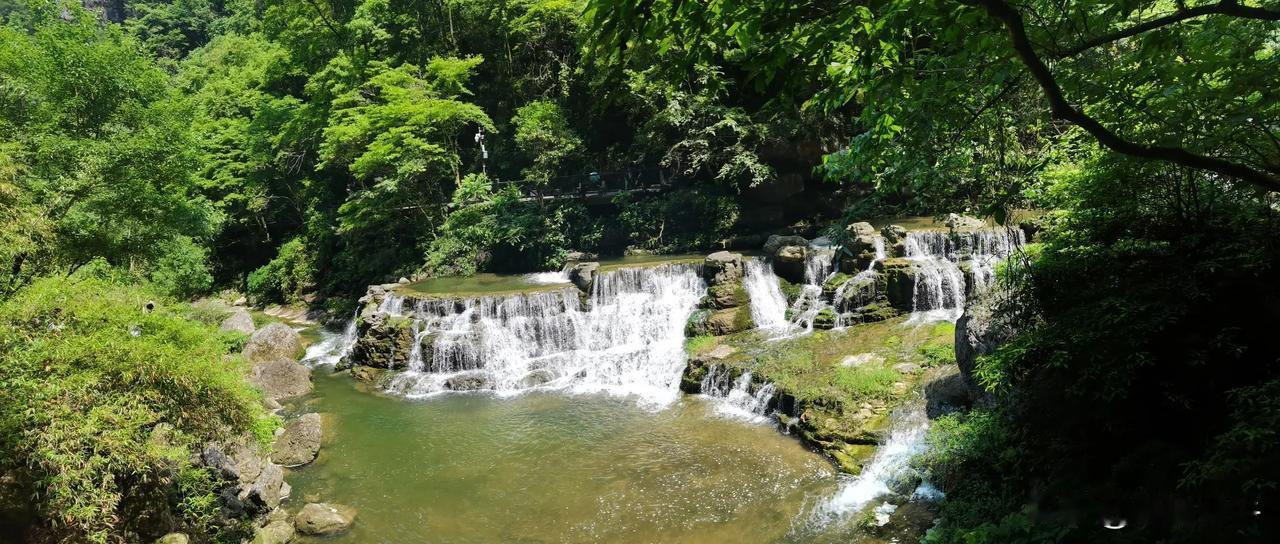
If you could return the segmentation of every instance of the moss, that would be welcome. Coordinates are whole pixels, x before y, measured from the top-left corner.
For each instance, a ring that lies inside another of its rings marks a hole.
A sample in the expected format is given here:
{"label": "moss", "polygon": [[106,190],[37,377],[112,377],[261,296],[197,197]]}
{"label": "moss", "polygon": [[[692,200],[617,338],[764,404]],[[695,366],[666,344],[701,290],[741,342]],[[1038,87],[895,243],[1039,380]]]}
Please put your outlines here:
{"label": "moss", "polygon": [[693,337],[687,339],[685,346],[687,354],[694,354],[701,353],[709,350],[717,345],[718,341],[717,337],[708,335],[701,335]]}
{"label": "moss", "polygon": [[835,327],[839,316],[830,308],[823,308],[815,317],[813,323],[815,328],[822,329],[831,329]]}
{"label": "moss", "polygon": [[843,284],[851,279],[851,276],[844,273],[837,273],[831,277],[824,283],[823,288],[824,292],[833,293]]}
{"label": "moss", "polygon": [[743,331],[753,329],[755,326],[749,305],[744,305],[737,307],[734,317],[734,326],[736,330]]}
{"label": "moss", "polygon": [[789,305],[799,298],[802,292],[803,288],[801,285],[792,283],[782,278],[778,278],[780,289],[784,295]]}
{"label": "moss", "polygon": [[710,310],[695,310],[687,320],[685,328],[685,337],[691,337],[704,336],[709,335],[708,322],[712,313]]}

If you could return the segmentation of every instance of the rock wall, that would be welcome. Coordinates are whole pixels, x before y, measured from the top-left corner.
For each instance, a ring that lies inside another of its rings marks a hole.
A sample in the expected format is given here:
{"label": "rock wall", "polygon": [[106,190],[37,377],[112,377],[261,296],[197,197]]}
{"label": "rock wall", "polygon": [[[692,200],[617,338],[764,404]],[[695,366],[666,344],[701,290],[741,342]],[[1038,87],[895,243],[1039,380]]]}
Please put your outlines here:
{"label": "rock wall", "polygon": [[749,330],[755,326],[751,316],[749,297],[743,285],[745,266],[742,254],[719,251],[706,257],[702,267],[702,275],[708,286],[708,293],[699,303],[699,308],[690,317],[684,333],[690,337],[707,335],[720,336]]}

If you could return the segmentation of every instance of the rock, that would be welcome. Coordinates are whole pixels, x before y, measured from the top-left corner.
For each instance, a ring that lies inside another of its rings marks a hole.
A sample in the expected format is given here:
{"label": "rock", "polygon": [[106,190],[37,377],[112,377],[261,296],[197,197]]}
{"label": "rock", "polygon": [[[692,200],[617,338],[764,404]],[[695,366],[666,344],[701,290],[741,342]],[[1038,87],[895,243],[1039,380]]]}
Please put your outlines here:
{"label": "rock", "polygon": [[231,303],[235,306],[239,306],[242,307],[248,304],[247,297],[241,296],[237,298]]}
{"label": "rock", "polygon": [[183,533],[169,533],[156,540],[154,544],[189,544],[189,537]]}
{"label": "rock", "polygon": [[829,330],[834,328],[838,323],[838,315],[830,308],[824,308],[814,317],[813,322],[814,329]]}
{"label": "rock", "polygon": [[241,491],[239,498],[244,503],[253,507],[256,512],[267,512],[279,506],[282,496],[282,490],[284,486],[283,469],[278,465],[268,462],[251,485]]}
{"label": "rock", "polygon": [[915,284],[918,264],[905,258],[889,258],[877,263],[876,267],[878,272],[884,276],[885,286],[885,294],[889,303],[894,307],[906,311],[913,311]]}
{"label": "rock", "polygon": [[374,312],[367,315],[362,315],[357,322],[357,339],[350,356],[350,364],[385,369],[399,369],[407,367],[414,340],[412,328],[412,320],[404,317],[392,316],[379,312]]}
{"label": "rock", "polygon": [[474,371],[460,373],[445,380],[444,387],[449,390],[460,391],[473,391],[487,388],[489,385],[488,375],[482,371]]}
{"label": "rock", "polygon": [[1000,345],[1017,334],[1016,328],[1006,320],[998,320],[995,308],[999,305],[1001,294],[997,291],[993,291],[970,302],[957,322],[955,332],[955,351],[956,361],[963,381],[974,401],[982,401],[988,399],[989,395],[981,386],[974,375],[978,357],[994,353]]}
{"label": "rock", "polygon": [[912,363],[900,363],[893,366],[893,369],[898,372],[904,374],[914,374],[920,371],[922,369],[919,365]]}
{"label": "rock", "polygon": [[960,374],[958,367],[946,366],[931,371],[925,378],[926,415],[931,419],[958,411],[971,405],[974,399]]}
{"label": "rock", "polygon": [[580,262],[569,269],[569,280],[583,292],[589,294],[592,292],[595,278],[600,266],[599,262]]}
{"label": "rock", "polygon": [[296,516],[294,521],[297,531],[305,535],[322,536],[337,534],[347,530],[354,521],[356,514],[354,509],[343,505],[327,503],[307,503]]}
{"label": "rock", "polygon": [[712,313],[706,321],[707,333],[718,336],[726,335],[748,330],[754,327],[748,307],[742,306],[740,307],[721,310]]}
{"label": "rock", "polygon": [[402,276],[398,278],[397,283],[397,284],[404,285],[411,283],[409,282],[411,281],[407,278]]}
{"label": "rock", "polygon": [[740,306],[749,302],[748,297],[741,283],[726,283],[722,284],[714,285],[708,289],[708,293],[703,307],[719,309],[725,309]]}
{"label": "rock", "polygon": [[322,419],[320,414],[308,413],[292,420],[285,425],[283,432],[276,440],[273,446],[272,461],[287,467],[299,466],[309,463],[315,459],[320,447],[322,432]]}
{"label": "rock", "polygon": [[880,364],[884,362],[884,358],[876,353],[870,352],[847,356],[843,359],[840,364],[847,367],[856,367],[874,364]]}
{"label": "rock", "polygon": [[743,258],[741,254],[724,251],[720,251],[710,254],[705,258],[703,266],[703,276],[711,286],[722,286],[741,283],[744,271]]}
{"label": "rock", "polygon": [[275,322],[255,331],[243,350],[244,357],[252,363],[271,360],[288,359],[295,360],[304,353],[304,344],[299,333],[283,323]]}
{"label": "rock", "polygon": [[847,245],[841,253],[839,262],[841,272],[848,274],[854,274],[869,269],[876,258],[876,238],[873,230],[872,234],[861,235],[851,238]]}
{"label": "rock", "polygon": [[350,371],[353,378],[365,384],[374,385],[378,384],[386,374],[386,370],[365,366],[354,366]]}
{"label": "rock", "polygon": [[694,355],[691,359],[696,363],[705,364],[717,362],[723,360],[736,353],[738,350],[732,346],[725,344],[720,344],[712,349],[705,352]]}
{"label": "rock", "polygon": [[879,231],[888,244],[895,244],[906,239],[907,235],[907,229],[899,225],[887,225]]}
{"label": "rock", "polygon": [[235,444],[224,446],[209,444],[201,451],[201,461],[204,465],[213,469],[223,478],[241,484],[248,484],[254,481],[262,471],[265,461],[256,451],[242,444]]}
{"label": "rock", "polygon": [[250,313],[243,309],[238,309],[229,317],[223,320],[220,326],[220,331],[235,331],[250,335],[254,334],[255,328],[253,319]]}
{"label": "rock", "polygon": [[598,260],[598,255],[594,253],[578,251],[572,251],[567,254],[565,259],[567,263],[575,264],[581,262]]}
{"label": "rock", "polygon": [[837,309],[847,312],[882,301],[882,289],[881,282],[882,274],[856,276],[848,281],[844,286],[843,290],[840,294],[840,300],[835,301]]}
{"label": "rock", "polygon": [[312,387],[310,370],[304,366],[292,360],[284,359],[257,363],[252,366],[250,372],[250,382],[263,391],[265,397],[274,400],[286,399],[302,395],[311,391]]}
{"label": "rock", "polygon": [[868,222],[856,222],[846,226],[845,231],[850,238],[855,238],[863,236],[873,236],[876,232],[875,228]]}
{"label": "rock", "polygon": [[778,250],[784,246],[795,246],[808,247],[808,240],[800,236],[775,235],[769,236],[763,246],[763,251],[765,254],[772,255],[776,254]]}
{"label": "rock", "polygon": [[294,526],[288,522],[283,520],[275,520],[256,530],[254,537],[250,544],[286,544],[293,538],[295,531]]}
{"label": "rock", "polygon": [[987,226],[985,221],[976,218],[952,213],[947,215],[945,222],[947,227],[953,230],[982,229]]}
{"label": "rock", "polygon": [[805,270],[807,251],[807,246],[795,245],[787,245],[780,247],[773,255],[773,267],[776,274],[787,281],[798,284],[803,284],[805,279]]}

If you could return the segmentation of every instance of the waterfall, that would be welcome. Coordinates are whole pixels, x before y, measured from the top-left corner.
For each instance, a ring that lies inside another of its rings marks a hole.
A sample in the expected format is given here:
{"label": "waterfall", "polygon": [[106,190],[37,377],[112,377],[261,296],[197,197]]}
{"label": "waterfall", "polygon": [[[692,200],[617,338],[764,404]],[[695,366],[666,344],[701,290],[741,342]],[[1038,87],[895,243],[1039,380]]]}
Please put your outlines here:
{"label": "waterfall", "polygon": [[[896,483],[909,480],[903,478],[913,470],[910,464],[913,457],[924,452],[929,421],[926,416],[923,399],[916,399],[905,404],[892,414],[888,440],[877,449],[860,474],[845,481],[834,496],[829,497],[817,504],[813,511],[810,523],[815,526],[823,526],[849,519],[849,515],[861,511],[874,501],[896,492],[915,495],[912,490],[894,489]],[[932,487],[927,487],[924,492],[935,491]]]}
{"label": "waterfall", "polygon": [[[920,318],[956,321],[963,311],[967,295],[970,291],[986,289],[994,280],[996,265],[1026,242],[1021,229],[983,229],[974,231],[950,233],[945,231],[927,230],[909,232],[905,244],[908,259],[915,261],[915,286],[913,294],[913,310]],[[968,266],[972,286],[966,284],[966,276],[961,264]]]}
{"label": "waterfall", "polygon": [[306,366],[334,365],[351,353],[357,338],[357,327],[356,316],[353,315],[345,324],[341,333],[336,333],[331,330],[323,328],[319,331],[322,340],[307,347],[306,352],[301,361]]}
{"label": "waterfall", "polygon": [[706,376],[701,383],[701,394],[716,400],[717,412],[730,417],[752,421],[767,421],[769,405],[776,391],[775,385],[771,382],[760,384],[752,384],[752,372],[744,371],[734,379],[730,369],[720,365],[716,365],[709,368]]}
{"label": "waterfall", "polygon": [[787,305],[785,297],[780,287],[778,279],[768,262],[759,258],[749,258],[745,265],[744,288],[750,300],[750,309],[753,321],[758,329],[766,331],[785,331],[789,326],[786,316]]}
{"label": "waterfall", "polygon": [[388,294],[381,307],[401,309],[399,314],[412,319],[414,340],[408,370],[396,376],[388,386],[389,391],[414,398],[450,390],[485,390],[509,395],[534,388],[556,388],[579,392],[604,392],[635,395],[656,405],[674,401],[684,364],[683,327],[706,288],[696,265],[676,264],[651,267],[622,269],[598,274],[587,308],[581,302],[576,288],[461,299],[415,299],[407,311]]}

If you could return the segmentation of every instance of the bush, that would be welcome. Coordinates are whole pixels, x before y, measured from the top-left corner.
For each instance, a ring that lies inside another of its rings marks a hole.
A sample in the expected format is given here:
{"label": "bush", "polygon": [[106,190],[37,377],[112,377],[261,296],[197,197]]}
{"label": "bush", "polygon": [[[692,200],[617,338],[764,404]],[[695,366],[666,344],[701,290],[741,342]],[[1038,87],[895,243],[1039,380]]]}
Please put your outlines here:
{"label": "bush", "polygon": [[[0,370],[0,472],[16,478],[15,485],[34,488],[32,508],[54,534],[66,541],[140,541],[140,534],[149,538],[156,529],[143,526],[144,512],[170,508],[175,497],[185,524],[197,525],[210,510],[207,486],[198,486],[189,459],[194,445],[238,435],[254,428],[262,413],[259,394],[247,384],[239,358],[226,358],[233,344],[213,328],[181,317],[186,309],[147,288],[126,286],[89,268],[70,277],[39,280],[0,306],[0,352],[5,354]],[[143,307],[148,301],[160,301],[152,312]]]}
{"label": "bush", "polygon": [[315,269],[314,264],[307,256],[303,240],[299,238],[295,238],[281,246],[276,257],[267,264],[250,273],[246,283],[246,292],[258,303],[274,302],[285,303],[297,301],[305,289],[311,282]]}

